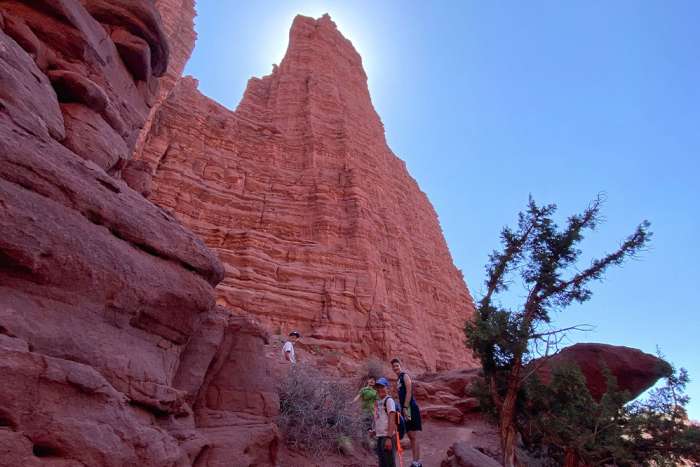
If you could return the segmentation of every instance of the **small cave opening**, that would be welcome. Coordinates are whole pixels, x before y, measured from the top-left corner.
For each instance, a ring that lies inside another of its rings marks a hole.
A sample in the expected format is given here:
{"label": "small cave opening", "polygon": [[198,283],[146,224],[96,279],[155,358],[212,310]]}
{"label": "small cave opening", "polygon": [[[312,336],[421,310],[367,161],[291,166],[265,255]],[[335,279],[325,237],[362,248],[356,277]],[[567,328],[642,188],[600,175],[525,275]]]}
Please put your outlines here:
{"label": "small cave opening", "polygon": [[2,413],[0,413],[0,428],[9,428],[13,430],[16,428],[16,425],[10,417]]}
{"label": "small cave opening", "polygon": [[38,443],[33,445],[33,452],[34,456],[41,458],[61,457],[61,453],[60,449],[50,445],[42,443]]}

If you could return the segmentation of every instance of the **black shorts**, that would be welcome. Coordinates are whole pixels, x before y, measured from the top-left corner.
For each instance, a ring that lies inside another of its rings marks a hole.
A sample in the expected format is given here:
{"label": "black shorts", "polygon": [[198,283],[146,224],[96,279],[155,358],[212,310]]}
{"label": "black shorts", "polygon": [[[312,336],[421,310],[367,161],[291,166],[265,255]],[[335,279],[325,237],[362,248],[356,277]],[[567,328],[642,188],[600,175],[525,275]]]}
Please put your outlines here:
{"label": "black shorts", "polygon": [[411,420],[405,419],[406,426],[406,430],[409,432],[414,431],[422,431],[422,424],[421,419],[420,410],[417,404],[412,400],[411,407]]}

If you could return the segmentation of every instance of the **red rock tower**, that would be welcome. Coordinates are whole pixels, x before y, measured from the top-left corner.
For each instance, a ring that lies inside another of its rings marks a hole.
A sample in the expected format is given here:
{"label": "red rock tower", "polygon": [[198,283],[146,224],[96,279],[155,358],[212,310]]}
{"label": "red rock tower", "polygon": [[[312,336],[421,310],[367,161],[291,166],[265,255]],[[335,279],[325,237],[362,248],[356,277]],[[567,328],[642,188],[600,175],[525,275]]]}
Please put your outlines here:
{"label": "red rock tower", "polygon": [[401,356],[415,369],[437,370],[474,364],[463,343],[463,322],[474,312],[473,302],[460,272],[455,268],[433,208],[401,161],[387,147],[382,122],[373,108],[360,56],[327,15],[317,20],[298,15],[292,26],[286,56],[268,77],[251,79],[235,113],[200,94],[193,79],[181,79],[157,113],[142,156],[154,168],[152,201],[172,211],[177,218],[203,238],[226,266],[225,280],[217,287],[218,302],[242,313],[255,314],[273,333],[299,329],[310,343],[357,358]]}

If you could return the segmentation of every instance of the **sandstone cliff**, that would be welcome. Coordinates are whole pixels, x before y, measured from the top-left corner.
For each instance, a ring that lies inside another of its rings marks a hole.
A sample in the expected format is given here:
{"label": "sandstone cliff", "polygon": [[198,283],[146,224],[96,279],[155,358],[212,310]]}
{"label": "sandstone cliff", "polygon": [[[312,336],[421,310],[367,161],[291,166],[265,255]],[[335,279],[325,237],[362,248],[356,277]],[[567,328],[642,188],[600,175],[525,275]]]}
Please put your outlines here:
{"label": "sandstone cliff", "polygon": [[275,464],[277,433],[273,420],[279,405],[262,352],[267,335],[246,317],[237,317],[215,305],[214,287],[224,275],[221,263],[199,238],[127,185],[131,153],[157,95],[159,77],[168,71],[169,47],[154,2],[146,0],[38,0],[33,2],[0,0],[0,466],[78,465],[101,466],[154,466]]}
{"label": "sandstone cliff", "polygon": [[431,204],[385,141],[383,126],[372,105],[360,56],[327,15],[317,20],[297,16],[290,32],[289,48],[281,64],[268,77],[251,79],[235,113],[200,94],[195,80],[181,79],[157,113],[141,157],[153,167],[153,201],[171,212],[205,241],[225,264],[226,276],[217,289],[218,303],[261,319],[273,333],[300,330],[314,346],[337,351],[359,360],[370,355],[385,357],[402,354],[413,368],[432,370],[475,365],[463,345],[463,323],[473,312],[473,303],[460,272],[455,268]]}
{"label": "sandstone cliff", "polygon": [[[155,7],[160,13],[163,25],[163,31],[167,39],[170,49],[170,54],[167,69],[159,81],[159,88],[149,115],[142,130],[134,152],[134,160],[138,159],[142,151],[145,138],[149,132],[156,112],[170,93],[181,76],[194,48],[197,35],[194,28],[194,19],[196,15],[195,6],[195,0],[155,0]],[[135,177],[143,194],[150,193],[150,177],[146,175],[151,173],[151,168],[143,164],[134,164],[134,173],[128,173],[127,177]]]}

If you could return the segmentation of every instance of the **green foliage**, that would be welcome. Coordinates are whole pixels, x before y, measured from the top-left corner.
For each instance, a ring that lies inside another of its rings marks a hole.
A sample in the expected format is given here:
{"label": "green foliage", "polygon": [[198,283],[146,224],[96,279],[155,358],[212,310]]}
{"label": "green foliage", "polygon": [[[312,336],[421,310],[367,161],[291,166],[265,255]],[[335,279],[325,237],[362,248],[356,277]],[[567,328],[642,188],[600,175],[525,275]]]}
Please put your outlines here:
{"label": "green foliage", "polygon": [[[562,310],[574,302],[582,303],[591,298],[590,282],[601,279],[609,267],[621,264],[641,251],[650,240],[649,223],[645,221],[613,252],[592,261],[588,267],[579,268],[578,262],[581,252],[579,245],[587,231],[594,231],[601,220],[600,211],[603,201],[599,195],[582,213],[570,216],[562,229],[552,220],[557,208],[554,204],[540,206],[530,197],[527,209],[519,214],[517,228],[504,227],[501,234],[502,249],[493,251],[486,266],[486,292],[477,305],[476,316],[465,324],[466,345],[480,358],[486,380],[486,386],[499,420],[504,464],[510,466],[515,464],[515,422],[523,406],[517,404],[524,381],[524,367],[535,350],[543,346],[546,352],[558,344],[565,330],[548,330],[552,312]],[[495,298],[506,291],[515,280],[525,287],[523,304],[512,309],[496,303]]]}
{"label": "green foliage", "polygon": [[[556,205],[538,206],[531,197],[526,211],[519,213],[517,230],[506,226],[501,233],[502,249],[493,252],[486,267],[487,277],[485,284],[487,291],[477,305],[476,318],[465,324],[466,343],[479,357],[487,375],[509,370],[526,360],[531,349],[539,342],[549,345],[552,333],[540,332],[541,326],[550,323],[552,311],[560,310],[575,302],[581,303],[588,300],[592,293],[588,286],[591,281],[599,280],[610,266],[619,265],[642,250],[652,237],[646,220],[613,252],[591,262],[588,267],[579,270],[575,267],[582,252],[578,247],[587,230],[594,231],[601,220],[600,210],[603,200],[599,196],[580,214],[570,216],[565,227],[560,229],[552,218],[556,211]],[[497,295],[507,291],[515,276],[519,276],[519,281],[526,287],[526,298],[522,306],[512,309],[496,305],[493,300]]]}
{"label": "green foliage", "polygon": [[653,460],[658,466],[675,465],[682,458],[700,462],[700,428],[689,425],[685,408],[690,399],[684,392],[689,379],[687,371],[682,368],[678,371],[674,371],[666,380],[665,385],[651,391],[647,399],[631,404],[628,409],[629,419],[626,436],[634,446],[637,460],[643,462]]}
{"label": "green foliage", "polygon": [[684,393],[688,378],[686,370],[675,371],[668,377],[665,385],[651,392],[646,400],[626,405],[629,394],[617,390],[614,378],[608,374],[608,390],[598,403],[592,398],[579,367],[563,366],[553,370],[550,383],[546,385],[535,377],[528,381],[525,387],[525,403],[519,417],[521,432],[529,450],[549,458],[554,465],[562,465],[566,452],[573,452],[582,464],[593,466],[613,465],[618,466],[675,466],[681,459],[700,460],[700,430],[687,424],[685,406],[689,399]]}
{"label": "green foliage", "polygon": [[470,384],[468,392],[470,396],[475,397],[479,402],[479,410],[481,414],[489,418],[493,422],[498,422],[498,411],[491,397],[488,385],[483,379],[480,378],[475,380]]}
{"label": "green foliage", "polygon": [[525,387],[526,402],[521,413],[521,430],[530,450],[544,454],[559,465],[563,465],[565,453],[569,451],[574,452],[578,459],[592,466],[624,462],[630,460],[626,442],[623,436],[625,417],[624,403],[630,398],[626,392],[617,392],[614,378],[608,374],[608,390],[599,402],[594,400],[587,387],[585,378],[577,366],[562,366],[553,369],[550,383],[546,386],[536,376],[529,380]]}

